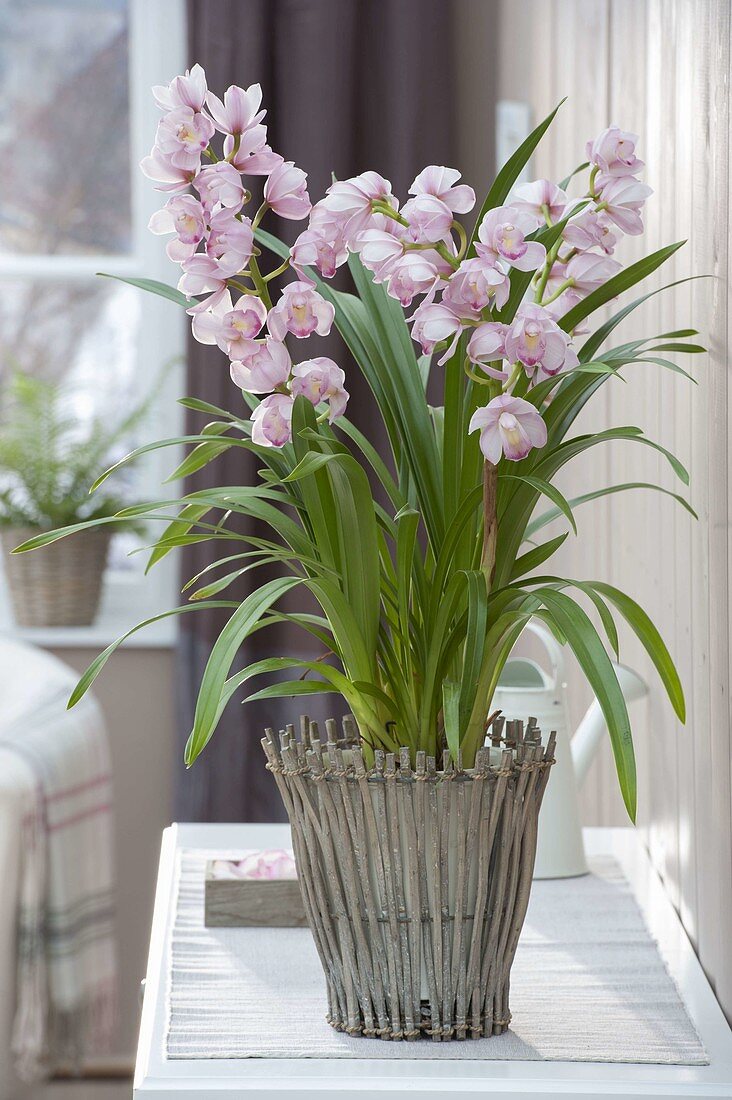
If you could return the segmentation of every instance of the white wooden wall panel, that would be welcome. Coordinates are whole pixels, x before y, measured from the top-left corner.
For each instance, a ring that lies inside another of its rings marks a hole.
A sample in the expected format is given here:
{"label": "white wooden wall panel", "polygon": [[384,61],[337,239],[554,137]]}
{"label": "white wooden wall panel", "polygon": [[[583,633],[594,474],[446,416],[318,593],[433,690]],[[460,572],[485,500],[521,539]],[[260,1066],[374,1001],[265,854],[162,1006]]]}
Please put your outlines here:
{"label": "white wooden wall panel", "polygon": [[[537,121],[565,94],[570,97],[535,164],[536,173],[559,179],[583,159],[584,141],[612,122],[640,133],[646,180],[657,191],[647,206],[645,237],[625,241],[617,256],[627,263],[668,242],[686,238],[690,241],[658,275],[657,287],[693,273],[714,277],[683,284],[654,297],[620,328],[618,340],[696,325],[710,353],[680,364],[694,373],[698,387],[648,363],[626,371],[627,383],[610,382],[583,417],[579,430],[634,423],[678,455],[691,472],[690,498],[699,515],[698,524],[667,498],[639,490],[578,509],[580,537],[563,548],[561,566],[571,576],[605,578],[627,590],[648,609],[672,649],[684,682],[689,707],[686,727],[676,721],[636,641],[621,631],[622,659],[641,671],[653,687],[647,704],[633,709],[639,772],[639,821],[652,855],[727,1013],[732,1016],[732,749],[730,734],[731,625],[729,591],[732,388],[727,381],[732,314],[729,308],[730,217],[729,166],[730,92],[730,0],[504,0],[500,8],[500,42],[521,43],[520,76],[500,49],[499,94],[530,100]],[[678,491],[679,485],[664,459],[647,448],[616,443],[566,474],[560,487],[571,496],[602,483],[652,481]],[[610,752],[605,746],[582,794],[587,823],[615,824],[624,822]],[[575,719],[581,715],[588,691],[574,668],[570,685]]]}

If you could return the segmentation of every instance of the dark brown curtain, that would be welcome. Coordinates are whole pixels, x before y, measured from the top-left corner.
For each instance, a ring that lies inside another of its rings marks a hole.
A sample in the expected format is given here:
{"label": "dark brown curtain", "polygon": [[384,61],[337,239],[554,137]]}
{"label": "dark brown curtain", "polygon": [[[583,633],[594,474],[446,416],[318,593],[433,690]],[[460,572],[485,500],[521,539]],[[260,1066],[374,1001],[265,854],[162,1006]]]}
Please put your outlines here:
{"label": "dark brown curtain", "polygon": [[[309,191],[313,202],[322,196],[333,174],[342,179],[373,167],[388,178],[403,201],[412,178],[428,163],[454,165],[452,3],[441,0],[189,0],[189,60],[204,65],[210,87],[220,95],[229,84],[262,83],[271,146],[309,172]],[[179,820],[216,821],[266,821],[283,819],[284,813],[258,743],[265,725],[280,727],[299,713],[298,699],[241,705],[238,698],[230,704],[210,745],[189,772],[179,765],[176,812]],[[180,617],[179,671],[180,729],[179,761],[192,720],[197,690],[209,652],[229,612],[203,612]],[[237,399],[222,354],[190,340],[188,352],[188,393],[229,409]],[[239,653],[238,667],[267,655],[317,655],[318,643],[294,627],[276,627],[252,636]],[[350,398],[348,416],[379,439],[378,417],[365,384],[333,336],[299,358],[328,353],[345,367]],[[226,454],[194,478],[195,487],[254,483],[257,461],[238,449]],[[209,542],[185,549],[182,571],[187,578],[214,559],[233,552],[226,543]],[[310,715],[343,714],[343,701],[326,696],[307,701]],[[262,580],[262,571],[255,571],[235,593],[240,599]],[[274,228],[289,242],[304,225],[290,222]],[[200,430],[202,418],[192,413],[188,429]]]}

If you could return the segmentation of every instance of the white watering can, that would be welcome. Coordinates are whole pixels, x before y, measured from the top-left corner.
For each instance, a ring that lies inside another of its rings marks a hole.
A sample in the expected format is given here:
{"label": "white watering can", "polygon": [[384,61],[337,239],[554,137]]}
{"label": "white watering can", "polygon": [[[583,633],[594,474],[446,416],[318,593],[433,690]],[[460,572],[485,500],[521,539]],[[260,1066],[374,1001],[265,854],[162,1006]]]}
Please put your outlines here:
{"label": "white watering can", "polygon": [[[556,764],[552,767],[539,818],[538,841],[534,878],[543,879],[565,878],[588,873],[581,831],[577,791],[585,779],[593,758],[606,730],[606,724],[598,701],[594,699],[570,741],[568,706],[562,649],[548,629],[533,620],[526,628],[540,639],[548,654],[551,670],[550,674],[535,661],[523,658],[511,658],[506,664],[494,696],[493,707],[502,711],[507,719],[525,719],[534,715],[545,739],[552,730],[556,732]],[[612,663],[627,703],[647,695],[647,686],[637,674],[624,666]]]}

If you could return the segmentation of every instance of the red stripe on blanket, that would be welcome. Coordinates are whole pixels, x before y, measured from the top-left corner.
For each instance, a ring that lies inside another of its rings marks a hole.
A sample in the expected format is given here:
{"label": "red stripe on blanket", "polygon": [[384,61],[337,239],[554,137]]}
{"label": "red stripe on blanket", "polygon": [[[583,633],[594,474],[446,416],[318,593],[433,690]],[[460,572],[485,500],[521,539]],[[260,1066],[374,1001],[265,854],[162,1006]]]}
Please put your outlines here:
{"label": "red stripe on blanket", "polygon": [[71,787],[66,788],[53,794],[46,796],[46,802],[50,803],[79,794],[103,784],[111,782],[111,775],[107,773]]}
{"label": "red stripe on blanket", "polygon": [[49,824],[49,833],[75,824],[84,819],[103,813],[110,813],[112,809],[112,805],[109,801],[95,806],[91,807],[65,819]]}

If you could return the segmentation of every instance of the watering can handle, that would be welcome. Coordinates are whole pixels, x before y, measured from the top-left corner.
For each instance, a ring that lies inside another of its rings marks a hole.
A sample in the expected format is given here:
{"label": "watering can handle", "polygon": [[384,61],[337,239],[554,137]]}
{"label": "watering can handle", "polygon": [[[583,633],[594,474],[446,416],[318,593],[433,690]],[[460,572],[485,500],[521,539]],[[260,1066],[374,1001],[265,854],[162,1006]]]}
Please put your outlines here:
{"label": "watering can handle", "polygon": [[564,682],[565,674],[564,658],[562,649],[549,629],[540,622],[535,620],[530,620],[525,629],[531,632],[542,642],[549,658],[555,686],[559,686]]}

